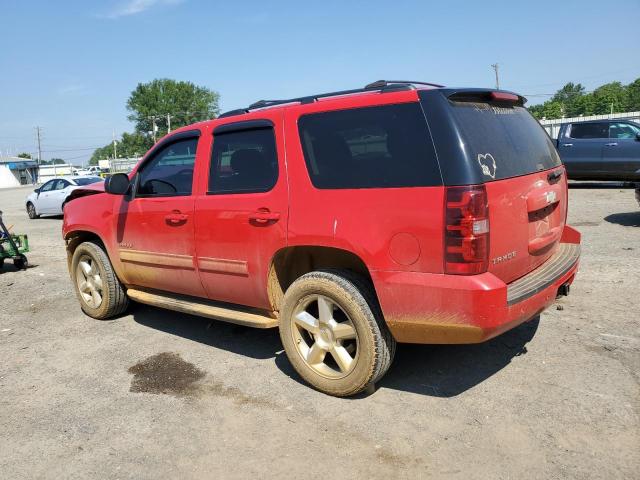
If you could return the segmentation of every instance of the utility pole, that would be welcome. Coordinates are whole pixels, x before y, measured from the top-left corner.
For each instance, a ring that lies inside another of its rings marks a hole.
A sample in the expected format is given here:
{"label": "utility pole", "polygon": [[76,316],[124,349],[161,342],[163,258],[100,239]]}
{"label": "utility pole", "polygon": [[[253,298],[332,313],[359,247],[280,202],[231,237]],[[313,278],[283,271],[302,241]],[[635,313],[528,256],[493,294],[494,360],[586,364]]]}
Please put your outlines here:
{"label": "utility pole", "polygon": [[36,126],[37,141],[38,147],[38,155],[37,164],[40,165],[41,159],[41,134],[40,127],[38,126]]}
{"label": "utility pole", "polygon": [[168,112],[166,115],[167,121],[167,133],[170,133],[171,131],[171,116]]}
{"label": "utility pole", "polygon": [[117,146],[116,148],[117,142],[115,136],[115,130],[113,130],[113,144],[114,160],[117,159]]}
{"label": "utility pole", "polygon": [[495,75],[496,89],[498,90],[500,89],[499,82],[499,67],[498,63],[496,63],[491,65],[491,67],[494,69]]}

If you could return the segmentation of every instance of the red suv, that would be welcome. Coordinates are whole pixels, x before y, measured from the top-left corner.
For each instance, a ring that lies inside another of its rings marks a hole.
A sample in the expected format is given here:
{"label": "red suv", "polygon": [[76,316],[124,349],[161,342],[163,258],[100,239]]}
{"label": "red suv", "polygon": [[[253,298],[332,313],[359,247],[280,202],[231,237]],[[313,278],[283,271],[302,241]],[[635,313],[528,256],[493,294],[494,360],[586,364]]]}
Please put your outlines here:
{"label": "red suv", "polygon": [[259,328],[278,327],[287,356],[301,377],[318,390],[337,396],[352,395],[377,382],[390,367],[397,342],[449,344],[482,342],[538,315],[559,295],[567,294],[577,270],[581,235],[567,224],[567,176],[550,138],[523,106],[525,99],[512,93],[483,89],[453,89],[420,82],[378,81],[364,88],[280,101],[263,101],[172,132],[153,147],[130,175],[114,174],[103,185],[76,190],[65,208],[63,235],[67,246],[70,271],[83,312],[99,320],[123,313],[130,300]]}

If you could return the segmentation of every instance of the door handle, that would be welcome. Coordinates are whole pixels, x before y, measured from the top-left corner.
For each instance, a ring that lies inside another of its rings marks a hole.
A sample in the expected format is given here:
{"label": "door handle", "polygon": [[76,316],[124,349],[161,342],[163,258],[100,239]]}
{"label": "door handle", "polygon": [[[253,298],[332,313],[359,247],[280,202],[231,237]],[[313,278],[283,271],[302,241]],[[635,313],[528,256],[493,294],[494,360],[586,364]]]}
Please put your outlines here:
{"label": "door handle", "polygon": [[185,223],[188,219],[188,215],[182,213],[178,211],[175,211],[165,216],[165,220],[168,224],[173,225],[179,225]]}
{"label": "door handle", "polygon": [[566,147],[571,147],[574,145],[571,143],[564,143],[562,144],[561,145],[561,146]]}
{"label": "door handle", "polygon": [[280,213],[276,212],[272,212],[265,208],[263,209],[259,209],[249,215],[249,220],[259,223],[265,223],[278,221],[280,218]]}
{"label": "door handle", "polygon": [[604,145],[610,147],[616,146],[619,144],[616,142],[611,142],[613,143],[608,143]]}

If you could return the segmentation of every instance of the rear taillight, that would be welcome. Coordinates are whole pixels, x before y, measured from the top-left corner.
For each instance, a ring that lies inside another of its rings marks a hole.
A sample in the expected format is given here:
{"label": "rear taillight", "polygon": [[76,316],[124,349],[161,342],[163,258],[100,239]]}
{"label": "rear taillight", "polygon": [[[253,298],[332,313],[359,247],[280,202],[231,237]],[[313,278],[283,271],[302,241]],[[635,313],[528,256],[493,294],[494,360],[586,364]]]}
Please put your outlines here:
{"label": "rear taillight", "polygon": [[446,191],[445,214],[445,262],[444,269],[446,274],[479,274],[487,271],[489,250],[489,217],[487,193],[484,185],[464,186],[447,187]]}

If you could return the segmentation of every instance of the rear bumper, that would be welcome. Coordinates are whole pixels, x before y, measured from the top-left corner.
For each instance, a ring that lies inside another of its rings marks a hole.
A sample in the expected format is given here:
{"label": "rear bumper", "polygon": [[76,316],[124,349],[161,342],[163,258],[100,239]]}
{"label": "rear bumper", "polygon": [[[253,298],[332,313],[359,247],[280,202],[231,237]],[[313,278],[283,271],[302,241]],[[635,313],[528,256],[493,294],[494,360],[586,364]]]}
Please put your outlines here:
{"label": "rear bumper", "polygon": [[381,305],[388,327],[397,341],[402,343],[453,344],[479,343],[496,336],[536,316],[553,303],[561,286],[571,284],[577,271],[580,251],[580,233],[568,226],[564,228],[559,251],[540,267],[513,283],[506,284],[491,273],[468,276],[463,276],[409,272],[371,272]]}

